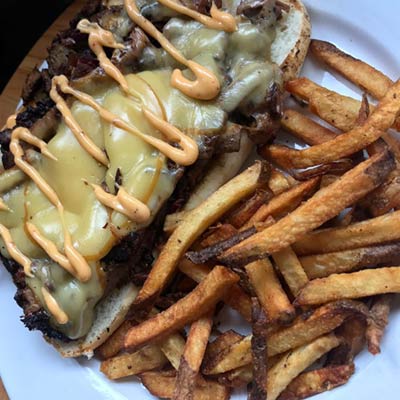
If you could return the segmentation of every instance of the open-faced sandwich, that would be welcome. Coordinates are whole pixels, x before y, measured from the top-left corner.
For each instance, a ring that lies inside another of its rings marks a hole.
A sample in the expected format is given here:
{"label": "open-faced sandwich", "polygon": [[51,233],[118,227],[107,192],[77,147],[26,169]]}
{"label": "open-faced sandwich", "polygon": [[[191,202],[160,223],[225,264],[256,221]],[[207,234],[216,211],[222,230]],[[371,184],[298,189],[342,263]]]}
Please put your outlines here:
{"label": "open-faced sandwich", "polygon": [[89,355],[113,333],[125,318],[152,265],[162,233],[162,226],[165,215],[179,210],[197,185],[216,162],[220,165],[218,179],[207,184],[212,191],[236,174],[256,143],[268,143],[278,126],[280,114],[279,102],[282,84],[297,75],[303,63],[309,42],[310,25],[306,10],[299,0],[252,0],[211,2],[207,0],[89,0],[80,14],[71,22],[70,29],[59,33],[50,47],[46,66],[29,74],[23,93],[24,105],[17,115],[10,117],[0,135],[2,156],[0,230],[2,259],[18,288],[16,299],[24,311],[23,323],[30,329],[38,329],[65,356]]}

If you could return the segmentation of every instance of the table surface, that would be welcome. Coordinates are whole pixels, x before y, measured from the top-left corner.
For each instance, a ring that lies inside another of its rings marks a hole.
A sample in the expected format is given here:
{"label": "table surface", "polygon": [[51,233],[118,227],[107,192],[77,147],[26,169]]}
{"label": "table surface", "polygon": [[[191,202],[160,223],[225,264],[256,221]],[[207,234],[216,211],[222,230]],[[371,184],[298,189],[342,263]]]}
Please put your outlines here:
{"label": "table surface", "polygon": [[[86,0],[75,0],[73,4],[66,9],[54,22],[33,47],[21,63],[8,83],[0,96],[0,127],[4,125],[8,116],[12,114],[15,110],[20,98],[23,85],[27,74],[36,66],[40,65],[47,55],[47,48],[57,33],[58,32],[68,27],[68,23],[78,12]],[[0,400],[9,400],[9,398],[0,379]]]}

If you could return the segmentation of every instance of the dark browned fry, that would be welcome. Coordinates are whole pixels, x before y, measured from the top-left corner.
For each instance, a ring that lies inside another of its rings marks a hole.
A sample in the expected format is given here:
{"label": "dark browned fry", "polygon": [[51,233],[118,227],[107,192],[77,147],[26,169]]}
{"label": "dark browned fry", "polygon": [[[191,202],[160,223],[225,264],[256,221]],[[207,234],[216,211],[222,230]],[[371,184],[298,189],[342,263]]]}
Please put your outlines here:
{"label": "dark browned fry", "polygon": [[187,324],[197,319],[208,311],[221,299],[225,296],[230,287],[239,281],[239,277],[234,273],[226,268],[217,265],[193,291],[166,310],[131,328],[126,335],[124,344],[126,349],[134,349],[153,341],[172,332],[180,329]]}
{"label": "dark browned fry", "polygon": [[340,273],[349,272],[378,265],[388,265],[394,263],[400,263],[400,243],[392,243],[353,249],[330,253],[300,257],[300,261],[309,279],[323,278],[335,273]]}
{"label": "dark browned fry", "polygon": [[366,336],[368,348],[369,352],[375,355],[380,353],[380,345],[386,326],[388,322],[392,299],[393,295],[387,294],[376,297],[373,301],[370,311],[370,316],[368,319],[368,324],[366,332]]}
{"label": "dark browned fry", "polygon": [[312,40],[310,46],[311,52],[320,60],[358,86],[363,90],[365,90],[373,96],[378,99],[382,98],[392,85],[393,81],[383,73],[361,60],[355,58],[339,49],[329,42],[317,40]]}
{"label": "dark browned fry", "polygon": [[[246,321],[251,322],[251,302],[250,298],[238,284],[234,284],[224,298],[223,301],[232,308],[239,312]],[[195,264],[191,263],[189,260],[183,259],[179,265],[179,269],[188,276],[195,281],[199,283],[204,279],[211,270],[211,268],[205,265]]]}
{"label": "dark browned fry", "polygon": [[321,189],[312,197],[288,215],[280,220],[270,227],[254,235],[226,251],[218,257],[221,262],[227,264],[243,264],[254,258],[266,257],[265,255],[274,253],[294,243],[307,233],[311,231],[337,215],[347,207],[355,203],[382,183],[388,174],[394,167],[393,157],[388,153],[375,155],[346,173],[339,179],[326,188]]}
{"label": "dark browned fry", "polygon": [[337,161],[325,164],[299,171],[291,171],[292,176],[297,180],[302,181],[308,180],[328,173],[331,174],[336,174],[340,175],[354,167],[354,162],[350,159],[343,159]]}
{"label": "dark browned fry", "polygon": [[203,248],[211,246],[217,243],[227,239],[231,237],[237,233],[237,229],[230,224],[223,223],[225,224],[220,224],[215,227],[210,227],[205,234],[209,234],[205,238],[200,244]]}
{"label": "dark browned fry", "polygon": [[184,351],[180,363],[179,369],[177,375],[176,384],[174,392],[173,400],[192,400],[200,367],[203,360],[204,354],[207,346],[213,323],[213,318],[214,310],[211,311],[192,324],[187,339]]}
{"label": "dark browned fry", "polygon": [[214,359],[220,353],[229,347],[243,339],[243,335],[241,335],[233,330],[229,330],[220,334],[214,341],[209,343],[206,349],[203,362],[205,366],[209,362],[208,360]]}
{"label": "dark browned fry", "polygon": [[301,306],[322,304],[327,302],[341,299],[360,298],[380,294],[400,292],[400,267],[385,267],[380,269],[366,270],[345,274],[334,274],[324,278],[320,278],[309,282],[301,291],[299,295],[294,303]]}
{"label": "dark browned fry", "polygon": [[347,383],[350,378],[353,374],[355,369],[353,363],[346,365],[342,365],[327,367],[311,371],[305,372],[301,374],[291,382],[278,398],[278,400],[300,400],[332,389]]}
{"label": "dark browned fry", "polygon": [[209,261],[214,259],[224,251],[229,248],[249,237],[255,234],[257,230],[254,226],[249,228],[236,234],[222,241],[200,250],[196,251],[188,251],[185,255],[188,260],[195,264],[203,264]]}
{"label": "dark browned fry", "polygon": [[270,190],[258,190],[252,197],[244,202],[239,208],[235,210],[226,218],[226,222],[229,223],[235,227],[238,228],[242,227],[252,216],[256,212],[259,207],[269,201],[273,195]]}
{"label": "dark browned fry", "polygon": [[245,266],[245,268],[249,281],[265,312],[270,323],[287,324],[291,322],[295,316],[295,310],[282,287],[271,263],[268,258],[266,258],[261,260],[255,261]]}
{"label": "dark browned fry", "polygon": [[400,211],[396,211],[385,215],[350,225],[346,227],[331,228],[316,231],[305,235],[293,245],[295,252],[300,255],[304,255],[335,252],[369,246],[370,245],[400,240],[400,232],[398,228],[400,221]]}
{"label": "dark browned fry", "polygon": [[267,396],[267,333],[269,325],[267,317],[257,298],[252,298],[252,334],[251,345],[252,357],[253,379],[248,398],[250,400],[264,400]]}
{"label": "dark browned fry", "polygon": [[319,180],[318,178],[314,178],[306,182],[300,183],[292,187],[273,198],[266,204],[260,207],[243,228],[244,229],[251,227],[254,223],[264,221],[271,216],[275,218],[278,218],[284,214],[289,212],[296,208],[304,198],[308,195],[317,187]]}
{"label": "dark browned fry", "polygon": [[329,129],[319,124],[310,118],[296,111],[291,109],[286,109],[284,113],[281,123],[284,129],[291,133],[298,138],[302,140],[307,144],[312,145],[317,145],[335,138],[337,134]]}

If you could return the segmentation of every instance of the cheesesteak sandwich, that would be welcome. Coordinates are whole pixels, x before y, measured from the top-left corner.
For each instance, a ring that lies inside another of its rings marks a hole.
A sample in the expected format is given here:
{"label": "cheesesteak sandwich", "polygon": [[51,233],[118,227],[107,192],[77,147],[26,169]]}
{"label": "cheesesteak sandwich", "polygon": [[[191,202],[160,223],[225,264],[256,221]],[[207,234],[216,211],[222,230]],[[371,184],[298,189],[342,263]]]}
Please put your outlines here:
{"label": "cheesesteak sandwich", "polygon": [[279,97],[283,83],[297,75],[303,63],[309,42],[310,27],[307,13],[300,1],[248,0],[211,3],[207,0],[102,0],[91,0],[71,23],[71,27],[57,36],[50,47],[46,67],[29,74],[23,93],[24,107],[17,115],[11,116],[0,135],[3,172],[0,176],[1,204],[0,218],[1,252],[4,264],[12,275],[17,288],[16,300],[24,311],[23,321],[28,328],[39,330],[65,356],[90,355],[123,321],[150,269],[160,237],[163,220],[167,212],[176,212],[213,163],[212,159],[226,153],[237,154],[226,180],[236,173],[251,151],[252,143],[267,143],[279,125]]}

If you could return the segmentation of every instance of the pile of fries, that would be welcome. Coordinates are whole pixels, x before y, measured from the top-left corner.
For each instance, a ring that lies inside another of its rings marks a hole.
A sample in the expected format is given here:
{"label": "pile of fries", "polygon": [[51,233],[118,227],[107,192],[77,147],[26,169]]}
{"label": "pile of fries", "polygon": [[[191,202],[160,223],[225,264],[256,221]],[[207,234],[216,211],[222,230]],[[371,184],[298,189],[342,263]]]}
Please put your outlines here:
{"label": "pile of fries", "polygon": [[[299,151],[275,143],[259,147],[261,159],[222,186],[194,209],[168,216],[165,229],[169,236],[138,296],[127,320],[97,352],[102,359],[101,370],[111,380],[135,375],[153,395],[168,399],[228,399],[234,388],[247,386],[249,399],[287,400],[302,399],[347,383],[354,372],[354,357],[366,346],[372,354],[380,353],[380,342],[388,321],[392,294],[400,290],[400,239],[400,144],[393,131],[400,129],[400,81],[393,82],[381,72],[364,62],[344,53],[330,43],[314,40],[309,51],[323,64],[366,91],[363,98],[358,100],[341,95],[302,77],[288,83],[286,89],[303,107],[285,109],[282,121],[283,128],[308,147]],[[222,303],[233,309],[251,325],[252,335],[244,336],[232,330],[221,333],[215,324]],[[159,306],[161,298],[171,300],[167,306]],[[370,105],[369,96],[379,102]]]}

